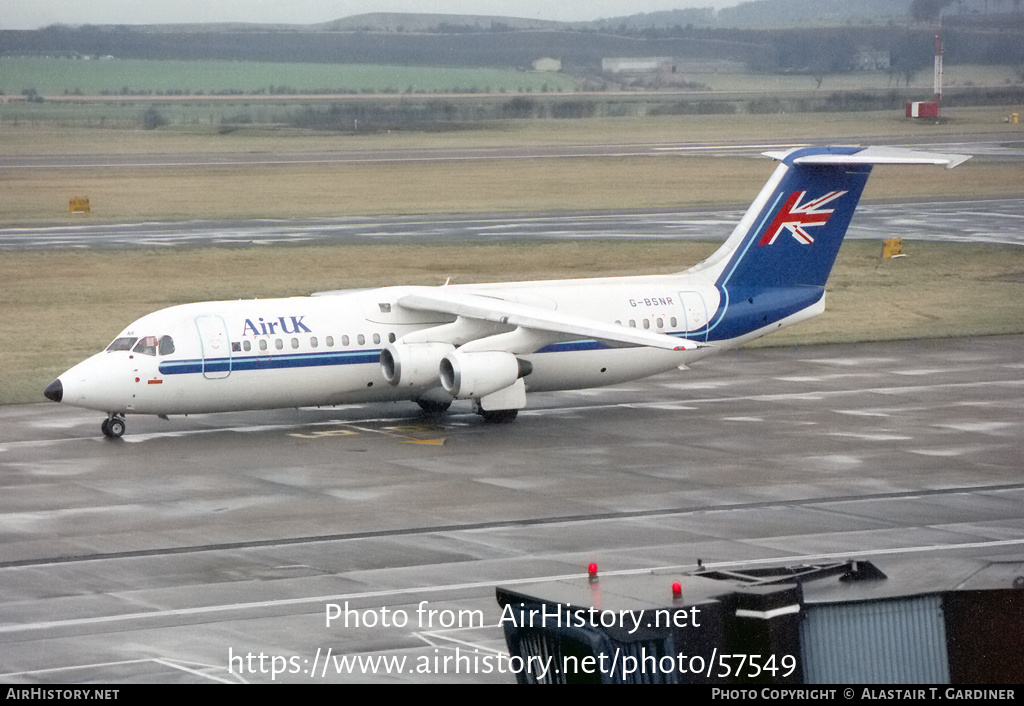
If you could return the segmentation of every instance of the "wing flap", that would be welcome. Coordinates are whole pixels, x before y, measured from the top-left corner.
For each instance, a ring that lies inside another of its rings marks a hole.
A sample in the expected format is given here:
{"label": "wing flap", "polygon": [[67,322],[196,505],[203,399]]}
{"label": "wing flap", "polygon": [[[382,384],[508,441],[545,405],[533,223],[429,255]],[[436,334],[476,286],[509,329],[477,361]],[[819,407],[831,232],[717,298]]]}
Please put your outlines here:
{"label": "wing flap", "polygon": [[399,297],[397,303],[404,308],[423,311],[435,311],[458,316],[542,331],[639,346],[644,346],[676,351],[693,350],[704,345],[691,340],[650,331],[625,327],[592,319],[507,301],[492,297],[446,289],[421,289]]}

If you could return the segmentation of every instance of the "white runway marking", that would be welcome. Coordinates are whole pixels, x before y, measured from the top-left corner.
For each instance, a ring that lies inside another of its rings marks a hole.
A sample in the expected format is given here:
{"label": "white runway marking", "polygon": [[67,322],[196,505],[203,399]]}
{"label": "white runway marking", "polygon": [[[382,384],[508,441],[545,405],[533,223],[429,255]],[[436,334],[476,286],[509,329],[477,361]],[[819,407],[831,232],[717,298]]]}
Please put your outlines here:
{"label": "white runway marking", "polygon": [[[387,599],[387,605],[396,604],[394,599],[433,593],[456,593],[469,590],[492,589],[497,585],[520,586],[551,582],[581,580],[587,578],[587,572],[516,579],[504,579],[367,591],[289,599],[234,603],[145,612],[0,626],[0,634],[35,633],[43,631],[179,618],[188,618],[220,613],[235,613],[286,608],[309,607],[311,612],[318,612],[324,604],[371,599]],[[843,560],[884,555],[910,554],[969,549],[991,549],[1001,547],[1024,546],[1024,538],[1014,539],[875,549],[806,555],[780,556],[763,559],[702,564],[704,569],[717,569]],[[631,576],[670,572],[694,571],[698,568],[696,564],[660,566],[601,572],[602,576]]]}
{"label": "white runway marking", "polygon": [[[66,666],[52,668],[0,674],[0,680],[8,680],[33,676],[40,676],[89,670],[108,669],[114,667],[128,667],[136,665],[158,664],[220,683],[235,684],[243,684],[248,683],[240,676],[232,673],[227,668],[220,666],[162,658],[147,658],[149,659],[127,660]],[[73,679],[66,679],[65,682],[72,683]],[[229,676],[225,677],[217,676],[221,673]]]}

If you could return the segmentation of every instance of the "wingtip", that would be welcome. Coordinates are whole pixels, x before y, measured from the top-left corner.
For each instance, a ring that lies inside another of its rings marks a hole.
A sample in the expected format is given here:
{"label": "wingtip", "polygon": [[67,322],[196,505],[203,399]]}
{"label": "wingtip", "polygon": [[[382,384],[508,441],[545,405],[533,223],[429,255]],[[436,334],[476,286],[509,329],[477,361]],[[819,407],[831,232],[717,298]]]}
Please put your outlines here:
{"label": "wingtip", "polygon": [[945,166],[946,169],[952,169],[958,166],[971,159],[972,155],[950,155],[950,160]]}

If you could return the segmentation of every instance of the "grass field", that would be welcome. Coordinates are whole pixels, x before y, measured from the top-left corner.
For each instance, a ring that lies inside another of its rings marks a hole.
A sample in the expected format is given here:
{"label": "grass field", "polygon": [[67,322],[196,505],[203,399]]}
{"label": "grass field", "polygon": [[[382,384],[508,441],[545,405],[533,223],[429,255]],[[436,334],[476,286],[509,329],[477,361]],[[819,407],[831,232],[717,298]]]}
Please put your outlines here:
{"label": "grass field", "polygon": [[[774,167],[771,162],[736,158],[692,157],[666,151],[659,157],[452,161],[346,164],[274,164],[193,168],[67,169],[24,169],[0,171],[0,227],[26,224],[84,222],[67,214],[69,198],[88,196],[93,208],[88,223],[215,218],[280,218],[323,216],[661,207],[749,203]],[[453,133],[401,133],[354,136],[258,131],[222,134],[184,131],[60,130],[25,127],[0,129],[0,155],[65,154],[201,154],[212,155],[343,152],[354,150],[485,148],[519,145],[682,143],[756,134],[757,140],[807,140],[826,135],[864,145],[875,137],[921,137],[955,141],[963,132],[1024,135],[1021,126],[1006,125],[996,109],[951,111],[949,121],[941,125],[916,125],[888,113],[824,116],[701,116],[565,121],[499,125],[484,129]],[[1024,180],[1024,164],[972,161],[954,171],[893,168],[879,169],[869,184],[867,198],[1002,196],[1019,194]]]}
{"label": "grass field", "polygon": [[[667,86],[663,91],[619,90],[616,83],[587,94],[578,89],[593,78],[577,80],[565,74],[510,70],[340,64],[102,59],[85,60],[36,57],[0,57],[0,125],[120,129],[168,125],[192,129],[225,130],[242,125],[319,127],[341,131],[355,130],[357,118],[365,130],[442,124],[459,127],[508,117],[509,111],[520,118],[560,117],[579,124],[581,116],[634,117],[666,113],[846,111],[894,106],[894,115],[903,101],[931,97],[931,71],[919,71],[909,80],[880,71],[844,72],[823,77],[820,87],[815,77],[803,74],[766,74],[750,72],[684,72],[697,90]],[[1020,94],[1021,72],[1017,66],[949,65],[946,72],[949,104],[1002,103]],[[343,108],[357,114],[350,120],[326,120],[315,112]],[[531,102],[517,107],[508,104],[515,96]],[[23,94],[47,98],[40,102],[20,100]]]}
{"label": "grass field", "polygon": [[[0,122],[0,155],[129,154],[194,153],[233,154],[247,152],[312,152],[372,149],[441,149],[453,147],[479,148],[518,145],[685,143],[712,141],[798,141],[826,138],[861,143],[874,137],[895,138],[937,137],[954,141],[965,132],[1024,136],[1024,123],[1014,126],[1004,121],[1015,109],[1024,115],[1024,106],[947,109],[942,123],[907,121],[899,111],[816,114],[766,115],[739,114],[494,122],[449,132],[421,131],[349,134],[319,133],[303,130],[241,129],[225,133],[209,123],[178,127],[147,131],[138,128],[144,105],[111,105],[134,116],[134,129],[84,127],[73,121],[70,126],[46,121],[18,123]],[[249,100],[243,104],[254,110],[262,108]],[[13,106],[0,104],[0,117]],[[87,106],[98,111],[105,106]]]}
{"label": "grass field", "polygon": [[[208,219],[322,217],[351,215],[657,208],[682,206],[750,203],[774,167],[773,163],[736,158],[681,157],[584,159],[397,163],[350,165],[303,164],[230,167],[104,170],[100,169],[0,171],[0,224],[118,222]],[[1014,195],[1024,183],[1024,164],[968,163],[951,172],[894,167],[879,171],[869,184],[866,198],[961,198],[971,196]],[[74,220],[67,212],[71,197],[90,197],[92,215]]]}
{"label": "grass field", "polygon": [[[38,57],[0,57],[0,92],[15,96],[30,88],[46,96],[79,95],[210,95],[226,93],[262,94],[281,93],[462,93],[573,92],[578,84],[562,73],[538,73],[497,69],[309,63],[184,60],[80,59]],[[853,71],[825,75],[819,88],[816,77],[802,74],[765,74],[717,71],[713,73],[688,73],[694,81],[714,93],[858,90],[886,90],[906,84],[906,78],[881,71]],[[949,64],[945,71],[945,84],[948,88],[981,86],[996,87],[1021,83],[1020,67]],[[929,91],[932,86],[932,71],[922,69],[911,76],[909,88]]]}
{"label": "grass field", "polygon": [[512,93],[575,90],[575,82],[563,75],[495,69],[441,68],[434,67],[207,61],[160,61],[117,59],[74,59],[2,57],[0,61],[0,91],[9,95],[19,95],[30,88],[40,95],[55,96],[84,94],[89,96],[133,94],[197,96],[228,93],[261,94],[286,93]]}
{"label": "grass field", "polygon": [[[765,75],[719,72],[707,76],[695,75],[694,79],[707,84],[716,91],[775,92],[857,90],[884,90],[905,86],[905,77],[898,72],[892,76],[886,71],[857,71],[825,75],[819,89],[815,76],[807,74],[773,74]],[[948,64],[944,70],[944,86],[948,88],[983,86],[993,87],[1021,84],[1020,68],[1009,66],[994,66]],[[910,79],[910,88],[929,93],[933,87],[933,72],[930,66],[914,73]]]}

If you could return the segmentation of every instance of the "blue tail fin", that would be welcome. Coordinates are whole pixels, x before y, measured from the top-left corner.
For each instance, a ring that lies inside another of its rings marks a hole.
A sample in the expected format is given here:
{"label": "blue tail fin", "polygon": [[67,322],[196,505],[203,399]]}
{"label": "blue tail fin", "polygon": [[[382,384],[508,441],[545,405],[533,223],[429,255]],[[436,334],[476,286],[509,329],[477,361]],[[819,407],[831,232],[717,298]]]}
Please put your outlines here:
{"label": "blue tail fin", "polygon": [[968,157],[877,147],[811,147],[771,155],[782,162],[723,247],[699,267],[714,279],[723,301],[708,331],[719,340],[741,336],[762,329],[821,302],[825,285],[874,164],[938,164],[952,168]]}
{"label": "blue tail fin", "polygon": [[788,159],[778,168],[780,178],[747,233],[743,243],[735,252],[718,281],[721,287],[755,292],[765,288],[797,286],[824,287],[871,170],[871,165],[799,165]]}

